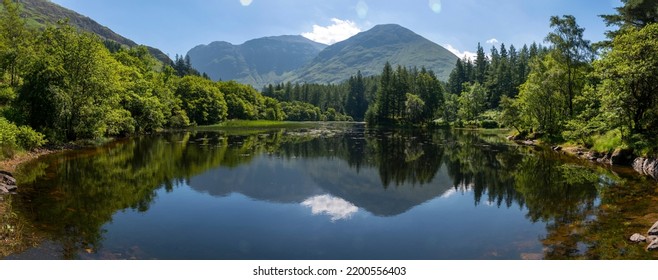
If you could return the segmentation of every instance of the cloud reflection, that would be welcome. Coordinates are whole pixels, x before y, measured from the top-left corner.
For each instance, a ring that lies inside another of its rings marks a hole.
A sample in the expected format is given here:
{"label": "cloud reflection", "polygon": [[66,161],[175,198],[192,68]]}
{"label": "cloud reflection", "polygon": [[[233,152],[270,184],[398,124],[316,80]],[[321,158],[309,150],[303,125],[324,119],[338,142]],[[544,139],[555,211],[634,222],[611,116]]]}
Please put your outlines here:
{"label": "cloud reflection", "polygon": [[358,207],[357,207],[351,203],[340,198],[326,194],[324,195],[319,195],[311,197],[302,202],[301,205],[311,208],[313,215],[325,214],[330,216],[332,221],[334,221],[351,218],[352,215],[358,211]]}

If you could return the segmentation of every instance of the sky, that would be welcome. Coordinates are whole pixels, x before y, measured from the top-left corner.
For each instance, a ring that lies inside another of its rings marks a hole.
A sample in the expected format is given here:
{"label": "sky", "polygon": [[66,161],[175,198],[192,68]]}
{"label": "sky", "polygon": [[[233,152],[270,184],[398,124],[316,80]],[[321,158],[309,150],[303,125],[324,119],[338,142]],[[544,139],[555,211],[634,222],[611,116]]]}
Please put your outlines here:
{"label": "sky", "polygon": [[158,48],[172,57],[178,54],[184,55],[193,47],[215,41],[225,41],[235,44],[241,44],[248,40],[267,36],[290,35],[302,35],[312,40],[327,44],[335,43],[380,24],[394,23],[405,27],[446,48],[461,57],[474,54],[479,41],[487,51],[493,46],[499,47],[502,42],[508,47],[512,44],[519,49],[523,44],[535,42],[542,43],[550,30],[549,18],[554,15],[574,15],[579,26],[585,28],[585,38],[594,42],[605,39],[604,32],[608,29],[598,15],[615,13],[614,8],[621,6],[621,0],[404,0],[179,0],[50,0],[53,2],[89,17],[119,34],[138,43]]}

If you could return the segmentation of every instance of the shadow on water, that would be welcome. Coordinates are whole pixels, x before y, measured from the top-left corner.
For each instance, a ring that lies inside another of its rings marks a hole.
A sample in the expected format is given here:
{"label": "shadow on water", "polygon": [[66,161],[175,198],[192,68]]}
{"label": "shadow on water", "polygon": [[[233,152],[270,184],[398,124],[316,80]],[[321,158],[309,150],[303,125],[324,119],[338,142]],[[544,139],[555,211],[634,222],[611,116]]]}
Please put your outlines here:
{"label": "shadow on water", "polygon": [[[49,239],[48,247],[55,247],[61,259],[94,258],[110,258],[96,253],[102,251],[107,226],[117,213],[126,211],[147,212],[157,200],[158,192],[175,193],[177,188],[188,186],[196,192],[218,197],[240,194],[255,200],[283,204],[317,205],[322,203],[336,205],[342,210],[332,214],[332,221],[350,216],[360,208],[377,217],[397,217],[409,212],[416,207],[452,193],[473,193],[473,208],[483,204],[502,208],[523,209],[528,222],[545,224],[546,234],[538,238],[544,251],[512,258],[585,259],[655,258],[655,254],[644,252],[643,247],[625,241],[632,231],[640,231],[654,218],[656,194],[655,182],[642,178],[619,175],[604,168],[564,157],[553,152],[511,145],[499,137],[468,131],[367,129],[361,124],[347,126],[274,130],[243,133],[215,131],[171,133],[127,139],[94,149],[51,155],[25,166],[19,174],[20,193],[13,205],[19,214]],[[47,258],[27,251],[9,258]]]}

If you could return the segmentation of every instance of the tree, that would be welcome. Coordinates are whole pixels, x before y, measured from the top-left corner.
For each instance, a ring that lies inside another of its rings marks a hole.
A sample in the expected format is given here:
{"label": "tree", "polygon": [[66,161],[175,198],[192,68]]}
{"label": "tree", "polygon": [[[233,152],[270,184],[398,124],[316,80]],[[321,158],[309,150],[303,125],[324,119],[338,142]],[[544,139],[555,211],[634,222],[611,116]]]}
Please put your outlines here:
{"label": "tree", "polygon": [[484,51],[479,42],[478,43],[475,64],[475,81],[481,84],[485,84],[486,72],[488,65],[488,61],[486,58]]}
{"label": "tree", "polygon": [[417,94],[425,104],[421,119],[429,121],[434,118],[437,111],[443,104],[443,88],[440,82],[433,73],[428,72],[423,68],[417,76],[415,80],[415,90]]}
{"label": "tree", "polygon": [[565,97],[560,91],[560,79],[558,62],[551,56],[545,56],[544,59],[535,59],[531,64],[531,69],[527,81],[520,88],[520,92],[518,98],[518,104],[522,120],[521,124],[530,129],[545,133],[551,136],[555,136],[561,133],[567,109],[564,101]]}
{"label": "tree", "polygon": [[[601,15],[607,26],[616,26],[620,29],[612,31],[607,31],[606,36],[611,40],[621,33],[630,28],[640,29],[652,23],[658,23],[658,1],[654,0],[622,0],[623,6],[616,8],[617,14],[611,15]],[[611,46],[611,41],[606,41],[603,45]]]}
{"label": "tree", "polygon": [[199,125],[215,124],[225,120],[228,114],[227,104],[223,94],[213,82],[197,76],[186,76],[180,80],[176,90],[176,96],[182,100],[182,107],[187,113],[191,121]]}
{"label": "tree", "polygon": [[566,15],[561,18],[556,16],[550,17],[550,27],[555,29],[549,33],[545,40],[553,45],[550,53],[563,71],[564,73],[559,83],[563,85],[561,91],[565,94],[568,107],[568,116],[574,116],[573,100],[575,96],[581,92],[584,85],[584,78],[588,70],[588,67],[593,57],[593,53],[590,44],[588,40],[583,39],[584,28],[581,28],[577,25],[575,17],[571,15]]}
{"label": "tree", "polygon": [[3,4],[4,10],[0,19],[0,71],[0,81],[2,81],[5,71],[9,76],[9,85],[16,88],[19,84],[21,73],[27,65],[27,61],[29,58],[30,48],[32,35],[25,25],[25,21],[20,15],[20,8],[18,4],[10,0],[3,0]]}
{"label": "tree", "polygon": [[658,24],[650,24],[641,29],[630,30],[616,37],[612,43],[612,50],[604,54],[601,60],[594,62],[595,73],[604,80],[599,88],[602,95],[603,110],[608,116],[606,120],[631,133],[648,133],[655,136],[658,130],[658,83]]}
{"label": "tree", "polygon": [[405,115],[407,121],[413,124],[419,123],[423,120],[425,108],[425,103],[419,96],[409,93],[406,94],[405,109]]}
{"label": "tree", "polygon": [[459,94],[463,91],[462,84],[467,82],[466,75],[463,63],[461,59],[457,59],[454,70],[450,73],[448,81],[448,89],[451,93],[455,94]]}
{"label": "tree", "polygon": [[469,84],[465,84],[464,90],[461,94],[458,99],[459,104],[458,115],[460,119],[467,121],[472,121],[476,119],[486,108],[486,90],[483,86],[477,83],[471,85]]}
{"label": "tree", "polygon": [[92,139],[107,135],[130,133],[135,129],[129,112],[120,107],[118,94],[121,90],[120,81],[117,70],[120,66],[112,57],[99,38],[94,35],[77,32],[73,27],[63,24],[55,28],[47,28],[37,40],[37,58],[28,70],[24,84],[19,91],[18,102],[19,109],[24,115],[25,122],[40,131],[44,131],[50,139],[61,140]]}
{"label": "tree", "polygon": [[362,75],[360,71],[358,71],[356,76],[349,77],[348,85],[349,89],[348,88],[347,96],[344,107],[345,107],[345,113],[352,117],[356,120],[363,120],[368,106],[365,94],[366,89],[364,81]]}

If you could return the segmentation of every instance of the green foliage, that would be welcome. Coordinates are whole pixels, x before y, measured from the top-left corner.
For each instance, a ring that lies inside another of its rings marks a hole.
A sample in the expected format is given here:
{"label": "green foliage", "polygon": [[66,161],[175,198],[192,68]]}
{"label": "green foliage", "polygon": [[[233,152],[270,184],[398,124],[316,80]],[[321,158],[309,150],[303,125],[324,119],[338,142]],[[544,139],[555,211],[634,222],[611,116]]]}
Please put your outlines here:
{"label": "green foliage", "polygon": [[520,129],[522,121],[521,114],[521,108],[519,103],[517,99],[510,98],[505,96],[501,99],[500,106],[501,111],[498,117],[498,122],[504,126],[509,127],[515,128],[519,133],[522,130]]}
{"label": "green foliage", "polygon": [[119,109],[120,93],[119,77],[117,71],[119,65],[110,55],[98,38],[89,34],[79,33],[69,26],[63,25],[56,28],[48,28],[38,38],[37,51],[38,59],[30,68],[25,78],[25,83],[20,89],[17,101],[25,115],[25,122],[39,130],[52,132],[49,136],[55,140],[74,140],[84,138],[98,138],[112,131],[118,131],[127,124],[106,123],[107,116]]}
{"label": "green foliage", "polygon": [[41,146],[48,142],[44,139],[44,135],[35,131],[31,128],[27,126],[21,126],[19,127],[0,116],[0,148],[1,156],[6,157],[11,157],[16,149],[32,150]]}
{"label": "green foliage", "polygon": [[38,132],[34,131],[31,127],[27,126],[20,126],[16,135],[16,143],[21,147],[26,150],[32,150],[42,146],[47,143],[44,135]]}
{"label": "green foliage", "polygon": [[320,121],[322,117],[322,113],[320,108],[316,107],[311,104],[298,101],[294,101],[290,102],[281,102],[281,106],[283,111],[285,115],[285,120],[290,121]]}
{"label": "green foliage", "polygon": [[468,84],[463,85],[464,90],[461,94],[458,99],[459,107],[457,114],[460,119],[464,121],[472,121],[477,119],[479,115],[485,111],[486,107],[486,89],[482,86],[477,83],[472,85]]}
{"label": "green foliage", "polygon": [[406,94],[405,109],[405,114],[408,121],[412,123],[420,123],[423,119],[423,114],[425,110],[426,104],[419,96],[409,93]]}
{"label": "green foliage", "polygon": [[592,136],[592,145],[591,149],[595,151],[607,153],[607,152],[611,152],[618,148],[623,147],[623,144],[620,130],[611,130],[602,135],[596,135]]}
{"label": "green foliage", "polygon": [[[366,121],[371,124],[397,124],[404,123],[419,124],[428,123],[432,121],[444,102],[443,90],[442,86],[436,77],[432,72],[425,69],[408,69],[400,66],[394,71],[388,62],[382,71],[376,97],[375,102],[371,104],[366,114]],[[419,98],[418,99],[407,102],[409,97]]]}
{"label": "green foliage", "polygon": [[652,137],[658,136],[658,97],[655,93],[658,82],[658,24],[651,24],[641,29],[629,30],[614,39],[612,50],[604,54],[602,58],[594,63],[596,73],[603,81],[599,87],[602,97],[602,111],[607,113],[605,119],[614,127],[619,128],[628,136],[632,134],[645,134]]}
{"label": "green foliage", "polygon": [[201,125],[214,124],[225,120],[228,114],[228,109],[224,96],[213,82],[196,76],[184,76],[179,82],[176,91],[176,96],[182,100],[182,107],[187,113],[191,122]]}
{"label": "green foliage", "polygon": [[560,93],[559,88],[559,81],[556,77],[556,72],[559,71],[558,65],[552,56],[545,56],[544,59],[538,59],[531,63],[531,70],[527,81],[522,85],[518,98],[518,104],[522,121],[520,124],[523,129],[533,130],[553,136],[561,134],[564,120],[568,113],[568,108],[566,107],[565,96]]}

